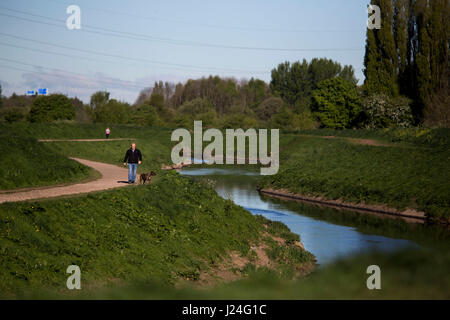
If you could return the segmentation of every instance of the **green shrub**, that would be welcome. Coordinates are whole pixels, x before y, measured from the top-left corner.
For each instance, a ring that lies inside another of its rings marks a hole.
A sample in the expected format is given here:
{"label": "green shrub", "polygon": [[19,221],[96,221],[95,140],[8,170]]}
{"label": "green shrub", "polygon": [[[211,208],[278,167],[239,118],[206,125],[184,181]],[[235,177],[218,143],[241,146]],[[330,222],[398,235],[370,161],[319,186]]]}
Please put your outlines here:
{"label": "green shrub", "polygon": [[24,120],[26,118],[26,114],[24,110],[21,108],[4,108],[1,113],[5,121],[11,123]]}
{"label": "green shrub", "polygon": [[277,97],[271,97],[267,99],[266,99],[256,108],[255,112],[259,119],[266,121],[271,119],[272,116],[278,112],[284,104],[284,103],[282,99]]}
{"label": "green shrub", "polygon": [[35,98],[31,106],[30,112],[28,118],[30,122],[51,122],[57,120],[70,120],[74,119],[75,115],[75,107],[71,102],[69,98],[62,94],[54,94],[47,96],[39,96]]}
{"label": "green shrub", "polygon": [[410,106],[410,101],[408,98],[402,97],[393,98],[383,94],[375,94],[368,97],[364,98],[362,103],[365,120],[364,121],[364,127],[372,129],[377,128],[400,127],[407,127],[412,126],[413,118]]}
{"label": "green shrub", "polygon": [[324,127],[340,129],[351,127],[360,115],[361,111],[361,101],[360,94],[356,85],[349,81],[339,78],[334,78],[319,82],[317,89],[312,92],[312,110],[314,114],[319,120]]}

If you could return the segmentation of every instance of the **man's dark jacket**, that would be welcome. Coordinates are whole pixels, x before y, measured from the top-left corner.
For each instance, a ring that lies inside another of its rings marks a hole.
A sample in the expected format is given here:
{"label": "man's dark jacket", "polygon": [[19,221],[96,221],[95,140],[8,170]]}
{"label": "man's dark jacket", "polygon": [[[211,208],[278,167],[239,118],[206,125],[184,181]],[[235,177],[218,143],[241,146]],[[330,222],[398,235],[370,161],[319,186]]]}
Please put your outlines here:
{"label": "man's dark jacket", "polygon": [[131,148],[126,152],[123,162],[126,163],[128,159],[128,163],[138,163],[138,161],[142,161],[142,157],[141,152],[137,149],[133,152]]}

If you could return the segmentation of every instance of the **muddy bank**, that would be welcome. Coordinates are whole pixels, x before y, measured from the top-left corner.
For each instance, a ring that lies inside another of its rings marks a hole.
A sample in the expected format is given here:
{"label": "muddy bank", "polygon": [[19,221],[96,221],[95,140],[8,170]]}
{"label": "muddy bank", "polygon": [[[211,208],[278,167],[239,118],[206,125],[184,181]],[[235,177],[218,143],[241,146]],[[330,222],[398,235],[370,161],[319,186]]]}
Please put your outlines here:
{"label": "muddy bank", "polygon": [[[181,287],[189,283],[199,288],[209,288],[221,283],[226,283],[239,280],[246,278],[245,272],[245,268],[249,263],[258,268],[262,267],[280,273],[280,262],[270,258],[268,252],[270,249],[269,242],[274,241],[280,247],[290,247],[305,251],[305,249],[301,241],[296,241],[292,243],[287,242],[284,238],[265,232],[262,232],[260,241],[251,245],[249,255],[243,255],[236,251],[228,252],[221,261],[211,268],[200,273],[196,282],[189,278],[181,279],[176,283],[176,287]],[[293,279],[298,279],[303,277],[314,271],[317,268],[316,259],[310,261],[294,265],[292,265],[294,272]],[[268,229],[267,225],[264,225],[265,229]]]}
{"label": "muddy bank", "polygon": [[260,193],[276,198],[294,200],[314,204],[320,206],[325,206],[340,209],[345,209],[370,214],[378,215],[383,217],[396,218],[400,218],[410,223],[424,223],[428,220],[425,212],[415,210],[409,208],[402,211],[383,205],[373,205],[358,203],[354,203],[344,202],[340,200],[331,200],[321,197],[306,196],[294,193],[284,189],[278,190],[269,188],[259,189]]}

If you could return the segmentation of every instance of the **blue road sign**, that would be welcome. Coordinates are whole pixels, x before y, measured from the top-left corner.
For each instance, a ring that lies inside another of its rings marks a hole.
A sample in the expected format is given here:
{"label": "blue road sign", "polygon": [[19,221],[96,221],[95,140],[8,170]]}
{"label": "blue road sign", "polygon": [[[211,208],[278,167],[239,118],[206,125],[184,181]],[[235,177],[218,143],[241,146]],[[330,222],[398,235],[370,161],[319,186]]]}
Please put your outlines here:
{"label": "blue road sign", "polygon": [[39,88],[38,90],[38,94],[41,95],[47,95],[47,88]]}

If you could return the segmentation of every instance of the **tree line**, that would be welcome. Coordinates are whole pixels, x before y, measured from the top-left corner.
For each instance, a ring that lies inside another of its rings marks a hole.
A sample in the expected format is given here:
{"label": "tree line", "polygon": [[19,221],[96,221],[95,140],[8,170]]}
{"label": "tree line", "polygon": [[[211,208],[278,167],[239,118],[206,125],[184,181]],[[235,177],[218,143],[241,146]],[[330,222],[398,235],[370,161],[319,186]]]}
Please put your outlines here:
{"label": "tree line", "polygon": [[[305,60],[292,63],[282,63],[272,70],[272,79],[270,83],[254,78],[248,79],[222,78],[218,76],[212,76],[189,80],[183,83],[174,83],[158,81],[151,87],[141,91],[133,104],[111,99],[108,91],[97,91],[91,96],[89,104],[83,104],[78,98],[68,98],[61,94],[33,97],[13,95],[5,100],[4,106],[0,111],[4,120],[11,122],[16,121],[44,122],[63,120],[86,122],[99,122],[107,124],[131,124],[166,127],[191,127],[194,120],[203,120],[205,126],[229,128],[244,127],[278,127],[288,129],[310,129],[322,126],[347,127],[353,119],[346,116],[344,121],[333,123],[325,119],[322,113],[345,112],[347,102],[333,111],[328,110],[323,103],[324,86],[331,86],[350,91],[349,95],[344,92],[336,92],[345,96],[360,94],[352,66],[342,66],[337,62],[324,58],[315,58],[309,62]],[[336,79],[331,84],[323,83],[328,79]]]}
{"label": "tree line", "polygon": [[449,127],[450,122],[448,81],[449,77],[449,31],[447,22],[450,10],[448,0],[372,0],[372,4],[380,6],[381,12],[381,29],[367,29],[364,65],[365,82],[359,86],[352,67],[326,58],[281,63],[271,71],[270,83],[254,78],[241,80],[212,76],[189,80],[183,83],[175,83],[159,81],[140,92],[135,102],[131,104],[110,98],[110,92],[100,91],[93,94],[88,104],[83,104],[79,99],[56,95],[33,97],[13,95],[8,98],[0,97],[0,120],[40,122],[55,121],[101,122],[107,124],[132,124],[165,127],[191,127],[194,120],[203,120],[205,126],[226,128],[271,127],[293,130],[323,128],[371,128],[404,127],[417,125]]}

